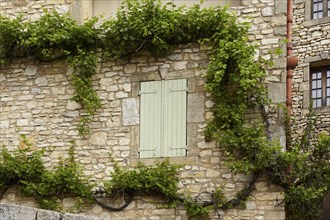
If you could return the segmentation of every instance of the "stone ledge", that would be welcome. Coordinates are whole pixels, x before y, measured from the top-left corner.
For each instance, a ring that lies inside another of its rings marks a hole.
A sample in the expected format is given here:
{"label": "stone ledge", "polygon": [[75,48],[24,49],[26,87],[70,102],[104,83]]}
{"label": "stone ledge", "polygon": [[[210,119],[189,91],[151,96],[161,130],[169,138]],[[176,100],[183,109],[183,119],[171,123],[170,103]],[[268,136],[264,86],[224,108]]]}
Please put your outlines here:
{"label": "stone ledge", "polygon": [[46,210],[34,208],[18,205],[4,204],[0,204],[0,219],[7,220],[61,220],[100,220],[99,218],[83,215],[82,215],[67,213],[62,214],[62,213]]}
{"label": "stone ledge", "polygon": [[324,18],[316,19],[308,20],[303,23],[304,26],[307,27],[311,27],[317,25],[323,24],[330,23],[330,17],[322,17]]}
{"label": "stone ledge", "polygon": [[137,163],[142,163],[148,166],[153,165],[157,162],[160,162],[168,160],[171,163],[181,164],[188,165],[196,164],[196,158],[191,156],[187,156],[189,157],[179,157],[161,158],[139,158],[131,159],[131,166],[136,166],[139,164]]}

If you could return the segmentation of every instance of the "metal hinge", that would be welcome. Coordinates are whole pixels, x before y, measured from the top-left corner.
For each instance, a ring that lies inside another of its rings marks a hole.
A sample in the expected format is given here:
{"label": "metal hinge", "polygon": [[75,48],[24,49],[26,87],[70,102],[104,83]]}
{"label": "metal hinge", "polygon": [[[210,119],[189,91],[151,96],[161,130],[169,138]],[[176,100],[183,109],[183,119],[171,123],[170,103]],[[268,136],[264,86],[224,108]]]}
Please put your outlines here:
{"label": "metal hinge", "polygon": [[139,95],[144,94],[156,94],[157,92],[157,90],[153,90],[155,91],[139,91]]}
{"label": "metal hinge", "polygon": [[170,92],[174,92],[183,91],[188,91],[188,90],[187,86],[186,88],[180,89],[169,89]]}

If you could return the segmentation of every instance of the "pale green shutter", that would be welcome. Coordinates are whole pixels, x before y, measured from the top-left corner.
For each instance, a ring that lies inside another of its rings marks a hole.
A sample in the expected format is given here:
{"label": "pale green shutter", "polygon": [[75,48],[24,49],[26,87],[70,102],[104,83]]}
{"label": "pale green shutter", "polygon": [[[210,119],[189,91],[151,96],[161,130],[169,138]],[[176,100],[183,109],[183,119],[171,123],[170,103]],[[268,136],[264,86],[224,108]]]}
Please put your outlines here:
{"label": "pale green shutter", "polygon": [[163,107],[162,118],[162,142],[161,155],[165,157],[186,156],[186,125],[187,87],[187,79],[181,79],[179,80],[172,80],[162,81],[162,96],[163,98],[162,103]]}
{"label": "pale green shutter", "polygon": [[140,158],[156,157],[160,157],[161,137],[161,81],[154,81],[150,82],[142,82],[140,92],[140,127],[140,147],[139,151],[140,155]]}
{"label": "pale green shutter", "polygon": [[165,157],[186,156],[186,123],[187,89],[187,79],[182,79],[180,80],[172,80],[160,81],[142,82],[140,92],[141,99],[140,112],[140,150],[139,148],[140,158],[159,157]]}

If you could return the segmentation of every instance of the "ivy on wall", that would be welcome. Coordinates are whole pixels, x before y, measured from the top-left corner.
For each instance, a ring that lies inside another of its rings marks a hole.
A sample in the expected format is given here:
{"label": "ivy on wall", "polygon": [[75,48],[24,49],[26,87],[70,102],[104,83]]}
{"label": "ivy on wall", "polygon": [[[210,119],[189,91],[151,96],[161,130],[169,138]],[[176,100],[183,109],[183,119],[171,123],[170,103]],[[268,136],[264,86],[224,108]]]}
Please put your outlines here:
{"label": "ivy on wall", "polygon": [[[320,135],[314,143],[310,139],[313,129],[312,122],[315,116],[309,115],[310,120],[300,141],[293,141],[288,151],[284,151],[282,146],[275,141],[271,141],[268,135],[265,107],[269,103],[266,90],[262,82],[266,74],[267,63],[263,60],[256,61],[254,57],[256,47],[248,42],[247,36],[249,27],[248,23],[238,23],[236,16],[223,7],[201,9],[198,4],[190,8],[176,7],[172,4],[161,5],[160,1],[148,0],[125,0],[116,17],[97,26],[97,18],[90,19],[81,25],[67,15],[61,16],[56,12],[48,13],[39,20],[22,22],[20,18],[10,19],[0,15],[0,60],[2,64],[10,62],[10,58],[32,56],[45,61],[65,57],[73,70],[70,78],[75,90],[74,100],[80,103],[88,114],[81,119],[79,130],[82,134],[88,132],[88,124],[101,106],[97,93],[93,90],[91,78],[95,71],[98,58],[115,59],[135,53],[142,49],[148,50],[159,56],[170,51],[174,45],[191,42],[207,43],[211,50],[210,62],[205,76],[206,88],[211,94],[214,104],[213,108],[214,118],[208,125],[205,134],[208,140],[215,139],[232,160],[229,164],[233,171],[247,173],[264,173],[276,183],[284,188],[287,215],[287,219],[316,219],[319,213],[318,203],[325,191],[330,189],[330,168],[329,161],[330,135]],[[291,140],[289,131],[286,139]],[[253,120],[249,115],[253,111]],[[285,122],[289,124],[289,119]]]}
{"label": "ivy on wall", "polygon": [[46,169],[42,160],[44,150],[35,151],[31,151],[30,148],[33,147],[25,135],[21,135],[25,147],[17,150],[11,153],[3,146],[3,147],[0,153],[0,199],[10,186],[17,185],[25,195],[34,197],[41,208],[61,211],[58,199],[69,194],[72,196],[78,197],[78,202],[91,202],[93,197],[91,191],[93,185],[90,184],[87,177],[82,174],[82,168],[74,159],[74,145],[73,143],[68,151],[68,159],[61,159],[57,166],[52,169]]}

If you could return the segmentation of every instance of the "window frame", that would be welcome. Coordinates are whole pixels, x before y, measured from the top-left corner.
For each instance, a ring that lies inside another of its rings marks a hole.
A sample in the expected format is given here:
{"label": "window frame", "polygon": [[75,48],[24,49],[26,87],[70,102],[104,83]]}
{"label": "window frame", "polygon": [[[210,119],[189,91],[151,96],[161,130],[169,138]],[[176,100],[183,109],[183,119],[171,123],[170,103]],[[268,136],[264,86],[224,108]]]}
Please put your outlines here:
{"label": "window frame", "polygon": [[[330,82],[328,85],[327,81],[330,80],[330,76],[327,76],[327,72],[330,71],[330,65],[325,65],[327,66],[323,66],[315,67],[310,69],[310,96],[311,100],[313,103],[313,108],[315,109],[327,107],[330,107],[330,102],[329,100],[329,104],[327,100],[330,99],[330,93],[328,96],[327,91],[329,88],[330,90]],[[314,100],[319,97],[315,97],[314,99],[313,94],[313,90],[317,90],[318,88],[316,87],[315,89],[313,86],[313,81],[317,80],[320,79],[321,79],[321,105],[319,106],[315,106]],[[321,72],[321,77],[314,80],[313,79],[313,74]]]}
{"label": "window frame", "polygon": [[[330,1],[328,0],[311,0],[311,19],[314,20],[320,19],[325,17],[329,17],[330,15]],[[315,2],[313,1],[319,1],[315,3],[320,3],[321,1],[323,6],[322,13],[322,17],[315,17],[314,19],[314,14],[315,12],[317,13],[322,11],[315,11],[314,10],[314,6]]]}

